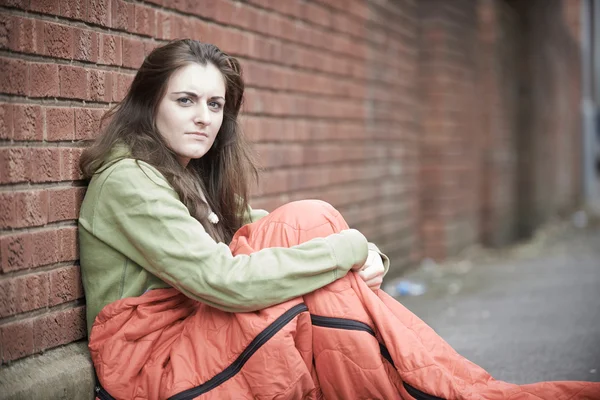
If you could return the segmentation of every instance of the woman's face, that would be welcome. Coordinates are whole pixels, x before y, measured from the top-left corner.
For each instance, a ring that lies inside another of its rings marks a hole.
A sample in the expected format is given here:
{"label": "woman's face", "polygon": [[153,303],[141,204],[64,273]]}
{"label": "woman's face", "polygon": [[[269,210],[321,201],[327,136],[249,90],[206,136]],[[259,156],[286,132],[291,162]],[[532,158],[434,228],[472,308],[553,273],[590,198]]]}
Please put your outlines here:
{"label": "woman's face", "polygon": [[196,63],[192,63],[175,71],[171,76],[167,85],[166,93],[159,104],[156,119],[156,125],[160,133],[165,139],[172,150],[177,154],[179,162],[185,168],[191,159],[198,159],[205,155],[213,144],[223,121],[223,113],[225,102],[225,83],[222,74],[214,65],[209,63],[205,66]]}

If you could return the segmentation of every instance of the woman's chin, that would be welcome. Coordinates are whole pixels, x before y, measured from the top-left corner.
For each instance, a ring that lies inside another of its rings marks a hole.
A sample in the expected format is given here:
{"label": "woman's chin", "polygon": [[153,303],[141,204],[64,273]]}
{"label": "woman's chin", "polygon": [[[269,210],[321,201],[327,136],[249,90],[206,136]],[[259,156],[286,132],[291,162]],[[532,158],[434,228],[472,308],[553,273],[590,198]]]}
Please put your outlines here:
{"label": "woman's chin", "polygon": [[204,146],[200,147],[199,145],[198,148],[187,148],[186,151],[181,152],[177,153],[182,157],[184,157],[190,159],[198,159],[203,157],[208,151],[208,149]]}

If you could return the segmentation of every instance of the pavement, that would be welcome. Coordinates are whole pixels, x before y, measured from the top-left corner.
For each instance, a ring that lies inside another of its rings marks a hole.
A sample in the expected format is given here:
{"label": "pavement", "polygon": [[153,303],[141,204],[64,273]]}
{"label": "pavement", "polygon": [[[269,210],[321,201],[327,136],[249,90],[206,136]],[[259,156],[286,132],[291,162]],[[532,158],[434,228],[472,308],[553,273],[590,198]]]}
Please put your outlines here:
{"label": "pavement", "polygon": [[[425,285],[426,292],[418,296],[395,296],[398,300],[427,323],[463,356],[484,368],[496,379],[521,384],[552,380],[580,380],[600,382],[600,224],[579,228],[569,221],[551,225],[539,231],[532,240],[506,249],[494,251],[477,248],[469,249],[462,255],[441,265],[426,260],[421,267],[385,284],[384,288],[389,294],[400,279]],[[574,218],[575,223],[581,225],[581,219]]]}

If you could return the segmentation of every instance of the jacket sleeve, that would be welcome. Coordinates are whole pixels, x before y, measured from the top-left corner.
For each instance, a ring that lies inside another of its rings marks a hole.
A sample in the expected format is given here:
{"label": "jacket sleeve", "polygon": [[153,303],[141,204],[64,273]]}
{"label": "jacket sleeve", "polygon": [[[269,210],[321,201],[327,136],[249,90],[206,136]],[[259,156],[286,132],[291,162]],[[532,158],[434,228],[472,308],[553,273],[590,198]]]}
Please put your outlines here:
{"label": "jacket sleeve", "polygon": [[390,261],[388,256],[381,252],[378,247],[374,244],[370,242],[368,244],[368,249],[371,250],[376,251],[381,257],[383,262],[384,268],[384,278],[387,273],[388,273],[390,265]]}
{"label": "jacket sleeve", "polygon": [[[261,218],[267,216],[270,212],[260,209],[252,209],[249,205],[245,218],[245,223],[250,223],[255,222]],[[388,273],[390,265],[390,261],[389,257],[382,252],[380,250],[374,243],[368,242],[368,249],[374,251],[378,253],[382,259],[384,266],[384,277]]]}
{"label": "jacket sleeve", "polygon": [[268,211],[261,209],[252,209],[249,205],[244,219],[244,224],[247,224],[255,222],[264,217],[268,215],[269,213]]}
{"label": "jacket sleeve", "polygon": [[192,298],[226,311],[238,312],[258,310],[313,291],[330,283],[344,275],[355,265],[362,265],[367,257],[368,245],[362,233],[351,229],[323,238],[317,238],[290,248],[268,248],[249,255],[238,255],[234,257],[226,244],[215,242],[205,231],[201,224],[189,214],[188,210],[166,180],[157,170],[146,164],[128,159],[117,163],[98,184],[102,185],[92,220],[92,230],[94,235],[154,275]]}

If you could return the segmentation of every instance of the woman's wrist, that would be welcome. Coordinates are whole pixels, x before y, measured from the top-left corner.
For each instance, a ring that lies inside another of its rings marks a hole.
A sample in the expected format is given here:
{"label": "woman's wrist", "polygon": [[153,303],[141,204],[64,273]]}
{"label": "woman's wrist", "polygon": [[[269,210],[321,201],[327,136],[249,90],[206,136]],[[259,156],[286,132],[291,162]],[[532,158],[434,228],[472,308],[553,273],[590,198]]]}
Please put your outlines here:
{"label": "woman's wrist", "polygon": [[358,265],[362,266],[366,261],[368,254],[368,243],[365,237],[358,230],[352,229],[347,229],[335,234],[330,235],[326,239],[332,250],[333,255],[336,261],[337,269],[342,271],[337,277],[340,277],[346,274],[349,270]]}

